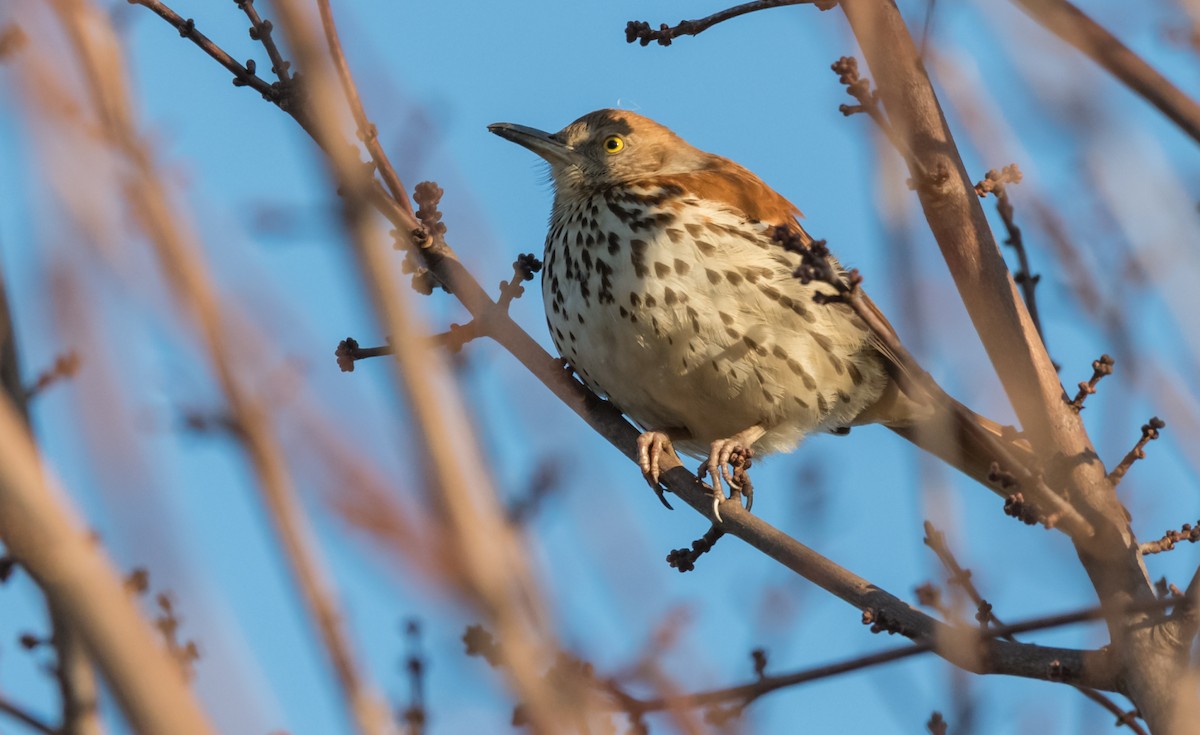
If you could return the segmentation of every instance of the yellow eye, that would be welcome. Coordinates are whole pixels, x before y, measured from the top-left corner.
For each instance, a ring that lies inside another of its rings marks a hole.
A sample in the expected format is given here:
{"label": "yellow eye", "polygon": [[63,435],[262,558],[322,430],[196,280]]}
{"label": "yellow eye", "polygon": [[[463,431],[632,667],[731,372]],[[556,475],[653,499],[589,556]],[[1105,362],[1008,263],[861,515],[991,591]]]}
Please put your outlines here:
{"label": "yellow eye", "polygon": [[603,144],[605,151],[610,154],[614,154],[620,152],[625,147],[625,143],[621,137],[613,135],[606,138]]}

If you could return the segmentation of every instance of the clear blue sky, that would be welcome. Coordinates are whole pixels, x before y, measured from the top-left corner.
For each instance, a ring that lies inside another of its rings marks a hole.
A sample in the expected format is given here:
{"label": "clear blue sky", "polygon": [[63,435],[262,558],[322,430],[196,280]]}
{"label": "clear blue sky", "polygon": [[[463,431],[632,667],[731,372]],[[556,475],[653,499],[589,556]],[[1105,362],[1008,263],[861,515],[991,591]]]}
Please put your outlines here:
{"label": "clear blue sky", "polygon": [[[507,278],[515,253],[541,250],[551,196],[542,167],[530,153],[487,134],[486,124],[503,120],[554,130],[596,107],[628,107],[668,125],[699,147],[733,158],[757,173],[806,212],[809,229],[852,265],[930,370],[967,404],[1003,420],[1008,410],[896,161],[865,117],[843,118],[836,108],[847,99],[828,65],[857,49],[840,12],[788,7],[745,17],[667,48],[626,45],[625,21],[672,22],[718,10],[722,5],[636,2],[408,3],[334,1],[334,9],[368,108],[404,181],[438,180],[451,242],[485,285]],[[34,413],[47,458],[123,568],[148,567],[155,590],[169,587],[202,654],[195,685],[224,733],[348,733],[332,678],[299,608],[238,447],[223,438],[180,430],[182,411],[219,411],[219,394],[176,316],[141,243],[122,243],[118,272],[101,264],[57,213],[53,192],[39,164],[38,136],[17,106],[12,71],[0,66],[0,250],[30,376],[68,347],[84,354],[82,376],[37,400]],[[1169,376],[1195,376],[1200,344],[1189,317],[1197,312],[1196,208],[1200,151],[1157,112],[1051,38],[1008,2],[938,3],[932,26],[943,99],[973,174],[1016,161],[1029,179],[1012,194],[1037,273],[1048,340],[1068,386],[1090,375],[1090,361],[1106,350],[1118,357],[1116,370],[1085,414],[1105,461],[1115,464],[1152,413],[1165,417],[1169,430],[1120,488],[1143,539],[1197,518],[1200,442],[1183,430],[1196,414],[1195,387]],[[554,458],[569,479],[531,524],[530,540],[563,642],[606,672],[633,663],[664,620],[679,615],[677,644],[662,662],[687,690],[744,682],[752,673],[749,650],[766,646],[772,672],[808,667],[899,643],[865,631],[857,612],[730,538],[686,576],[666,567],[664,555],[705,532],[704,520],[689,511],[665,512],[631,466],[493,345],[477,342],[466,349],[465,388],[505,495],[518,496],[541,459]],[[281,423],[292,427],[297,391],[326,412],[328,424],[392,479],[403,503],[420,497],[404,437],[409,425],[381,360],[341,375],[331,355],[340,338],[379,342],[334,216],[336,204],[313,148],[287,116],[230,82],[226,73],[149,12],[116,1],[105,3],[124,30],[143,125],[204,243],[204,251],[230,307],[245,310],[276,346],[257,367],[265,391],[278,391]],[[999,615],[1007,620],[1090,605],[1093,594],[1064,539],[1005,519],[996,496],[932,465],[919,474],[917,453],[885,430],[865,427],[845,438],[815,437],[792,455],[771,458],[756,468],[756,513],[848,568],[900,596],[940,574],[920,535],[924,517],[939,521]],[[510,702],[484,662],[464,657],[458,639],[472,619],[406,567],[384,557],[330,511],[329,497],[355,491],[293,450],[302,490],[334,569],[357,651],[389,693],[401,693],[402,620],[413,615],[424,621],[431,733],[508,732]],[[951,668],[923,658],[772,695],[747,710],[746,731],[920,732],[931,710],[954,711]],[[977,733],[1090,732],[1111,726],[1110,716],[1065,688],[1017,680],[971,679]],[[1182,13],[1096,0],[1085,7],[1193,96],[1200,94],[1197,53],[1164,40],[1164,28],[1183,25]],[[42,625],[37,597],[24,577],[0,592],[0,691],[49,715],[54,701],[50,682],[15,644],[16,634]],[[1120,343],[1070,293],[1080,267],[1064,263],[1030,210],[1033,199],[1060,213],[1082,254],[1083,265],[1136,328]],[[236,56],[270,66],[233,4],[179,0],[175,8]],[[981,92],[1003,134],[973,137],[966,95],[951,80]],[[1150,560],[1151,573],[1184,584],[1198,550],[1185,548]],[[536,286],[513,313],[544,344],[549,345]],[[1104,633],[1094,626],[1038,636],[1046,644],[1095,647]],[[438,329],[464,315],[444,294],[422,302]],[[927,3],[903,2],[911,27],[920,32]],[[281,212],[286,223],[277,231],[261,225],[263,212]],[[32,12],[37,0],[17,0],[0,14]],[[120,366],[94,354],[122,344]],[[902,203],[901,214],[879,215],[885,198]],[[301,447],[300,430],[283,430],[289,448]],[[62,273],[80,279],[64,297]],[[914,272],[915,301],[901,285]]]}

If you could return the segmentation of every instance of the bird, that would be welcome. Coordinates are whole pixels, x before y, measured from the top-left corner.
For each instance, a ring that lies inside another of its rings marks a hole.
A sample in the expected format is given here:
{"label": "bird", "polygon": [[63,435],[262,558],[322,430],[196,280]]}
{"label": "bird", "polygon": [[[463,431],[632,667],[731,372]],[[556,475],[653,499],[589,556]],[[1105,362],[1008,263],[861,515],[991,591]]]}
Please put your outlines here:
{"label": "bird", "polygon": [[[885,332],[881,334],[839,298],[837,284],[796,277],[814,240],[800,225],[801,210],[741,165],[693,146],[664,125],[629,110],[602,109],[584,115],[554,134],[514,123],[492,123],[488,131],[531,150],[549,164],[554,194],[543,260],[542,293],[550,335],[561,356],[591,390],[605,397],[639,426],[638,464],[651,486],[658,488],[663,455],[676,449],[701,459],[713,493],[713,517],[720,523],[725,483],[737,490],[729,462],[739,451],[762,455],[792,451],[807,436],[868,424],[883,424],[984,483],[995,479],[996,442],[1005,429],[942,394],[939,398],[917,389],[889,343],[896,332],[864,293],[860,297]],[[848,273],[831,257],[836,277],[847,283]]]}

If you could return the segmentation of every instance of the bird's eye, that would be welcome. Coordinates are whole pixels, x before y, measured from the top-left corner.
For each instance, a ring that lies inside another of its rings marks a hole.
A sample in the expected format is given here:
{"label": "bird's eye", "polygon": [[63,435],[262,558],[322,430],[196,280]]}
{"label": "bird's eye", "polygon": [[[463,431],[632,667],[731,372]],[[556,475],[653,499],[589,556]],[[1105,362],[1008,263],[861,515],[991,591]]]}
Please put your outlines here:
{"label": "bird's eye", "polygon": [[621,137],[613,135],[606,138],[603,144],[605,151],[610,154],[614,154],[620,152],[626,146],[624,141]]}

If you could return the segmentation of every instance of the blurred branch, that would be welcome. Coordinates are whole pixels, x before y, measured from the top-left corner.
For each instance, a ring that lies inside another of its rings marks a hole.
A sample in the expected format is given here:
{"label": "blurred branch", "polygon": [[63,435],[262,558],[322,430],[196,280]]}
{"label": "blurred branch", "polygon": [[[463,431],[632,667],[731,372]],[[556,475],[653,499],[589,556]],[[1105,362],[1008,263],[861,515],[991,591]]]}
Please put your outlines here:
{"label": "blurred branch", "polygon": [[[559,732],[578,715],[570,710],[572,687],[563,681],[553,692],[543,686],[535,665],[551,627],[545,619],[541,593],[527,564],[528,556],[506,520],[443,354],[433,349],[424,335],[406,290],[395,288],[387,277],[390,248],[378,235],[372,207],[384,200],[401,233],[409,233],[410,244],[434,276],[440,276],[438,265],[452,258],[436,206],[442,191],[433,184],[417,186],[419,211],[386,190],[361,164],[356,153],[345,146],[334,111],[338,82],[347,98],[357,97],[327,8],[319,29],[311,27],[295,0],[275,3],[281,24],[305,74],[308,104],[302,111],[326,157],[329,173],[342,196],[344,221],[366,289],[380,321],[398,349],[393,365],[396,383],[418,428],[413,433],[417,450],[429,474],[428,499],[439,514],[454,551],[454,570],[471,600],[502,632],[513,663],[510,680],[518,696],[528,705],[531,725],[536,732]],[[457,295],[463,285],[450,273],[437,281]],[[321,32],[338,73],[336,82],[319,45]],[[391,168],[386,158],[372,159],[375,172]],[[508,314],[483,294],[489,313]],[[370,124],[358,108],[358,123]]]}
{"label": "blurred branch", "polygon": [[1089,57],[1121,82],[1161,111],[1195,141],[1200,142],[1200,105],[1178,88],[1114,36],[1067,0],[1013,0],[1028,14],[1044,27]]}
{"label": "blurred branch", "polygon": [[805,4],[813,4],[820,10],[828,10],[836,6],[838,0],[756,0],[735,6],[703,18],[694,20],[685,20],[672,27],[661,23],[658,30],[653,30],[648,23],[641,21],[629,21],[626,28],[626,39],[627,43],[640,42],[641,46],[646,46],[653,41],[662,46],[669,46],[676,37],[686,35],[695,36],[713,26],[744,14],[777,7]]}
{"label": "blurred branch", "polygon": [[377,128],[367,117],[361,98],[346,61],[330,6],[329,0],[317,0],[323,31],[341,86],[357,126],[358,136],[363,142],[369,154],[394,201],[410,215],[414,215],[404,186],[379,141]]}
{"label": "blurred branch", "polygon": [[[324,571],[319,548],[297,499],[282,451],[273,434],[268,413],[239,379],[236,356],[227,336],[219,298],[196,247],[178,223],[151,154],[138,133],[124,84],[124,69],[115,42],[109,48],[100,48],[100,21],[92,29],[83,27],[88,9],[80,0],[61,0],[55,6],[75,52],[96,115],[108,144],[129,163],[123,183],[138,223],[154,247],[160,265],[182,307],[193,322],[228,405],[230,417],[258,480],[257,484],[294,577],[361,733],[369,735],[388,732],[386,706],[359,672],[341,626],[333,586]],[[191,20],[182,22],[179,33],[199,44],[220,51],[197,31]],[[160,15],[171,14],[158,3],[153,3]]]}
{"label": "blurred branch", "polygon": [[81,361],[77,353],[72,351],[58,356],[52,366],[38,375],[33,384],[25,389],[26,400],[32,399],[58,381],[70,378],[77,374]]}
{"label": "blurred branch", "polygon": [[6,700],[0,698],[0,711],[25,726],[37,732],[47,735],[64,735],[69,731],[57,729],[43,722],[21,708]]}
{"label": "blurred branch", "polygon": [[[98,692],[92,661],[85,647],[85,642],[68,612],[64,611],[47,594],[47,609],[52,631],[51,640],[56,656],[54,672],[60,695],[61,724],[58,731],[62,735],[98,735],[103,732],[97,708]],[[0,270],[0,395],[5,396],[23,420],[28,431],[32,429],[27,402],[37,391],[22,386],[15,329],[7,296],[4,274]],[[2,709],[35,729],[46,727],[9,704],[3,703]],[[71,361],[62,356],[56,362],[56,372],[68,372],[57,368],[65,361],[77,365],[78,357]],[[53,382],[53,378],[39,379],[34,386],[42,388]]]}

